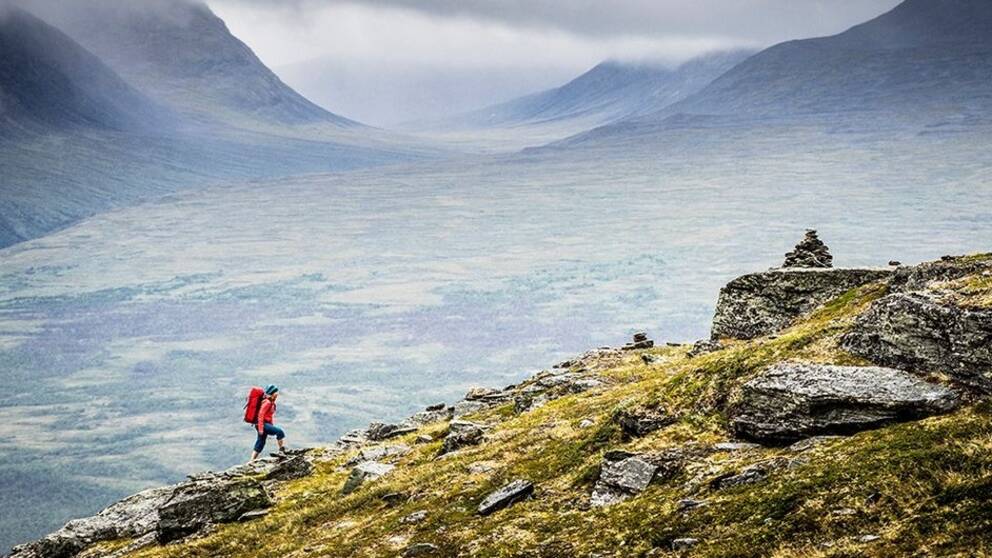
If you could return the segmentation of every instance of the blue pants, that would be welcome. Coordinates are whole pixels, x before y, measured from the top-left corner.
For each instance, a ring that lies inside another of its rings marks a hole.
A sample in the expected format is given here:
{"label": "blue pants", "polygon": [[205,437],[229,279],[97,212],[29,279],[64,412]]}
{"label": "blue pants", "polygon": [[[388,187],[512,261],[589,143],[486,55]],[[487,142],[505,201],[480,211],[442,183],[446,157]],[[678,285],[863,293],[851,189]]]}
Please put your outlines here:
{"label": "blue pants", "polygon": [[264,432],[257,434],[257,439],[254,446],[254,451],[257,453],[261,453],[264,448],[268,435],[274,435],[278,441],[284,439],[285,435],[284,431],[280,428],[270,423],[264,423]]}

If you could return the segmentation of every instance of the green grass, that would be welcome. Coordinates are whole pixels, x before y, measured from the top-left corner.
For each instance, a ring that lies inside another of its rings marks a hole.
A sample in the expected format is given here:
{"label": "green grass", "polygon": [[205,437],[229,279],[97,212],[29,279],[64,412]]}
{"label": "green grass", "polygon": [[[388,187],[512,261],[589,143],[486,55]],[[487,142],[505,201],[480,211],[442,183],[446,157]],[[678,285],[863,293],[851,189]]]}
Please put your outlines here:
{"label": "green grass", "polygon": [[[638,497],[605,509],[588,509],[588,497],[604,451],[621,448],[643,451],[698,447],[728,439],[724,411],[737,387],[769,364],[792,359],[840,363],[859,363],[838,348],[838,340],[857,316],[887,291],[882,284],[852,290],[778,336],[728,344],[718,352],[690,359],[683,347],[650,350],[660,361],[646,366],[635,352],[603,373],[610,387],[560,399],[518,416],[508,404],[470,418],[494,424],[482,445],[437,459],[440,442],[415,445],[414,434],[398,440],[415,448],[400,460],[394,473],[347,496],[340,495],[348,455],[320,465],[316,475],[284,485],[273,513],[254,523],[223,526],[206,537],[170,547],[148,549],[134,554],[145,558],[222,556],[264,558],[307,556],[342,557],[398,556],[411,542],[430,542],[440,547],[439,556],[669,556],[674,538],[692,537],[701,540],[691,556],[720,557],[974,556],[992,544],[992,409],[988,403],[962,409],[951,415],[889,427],[830,442],[799,455],[781,447],[734,453],[713,453],[694,460],[675,478],[656,483]],[[611,418],[618,409],[660,405],[677,417],[675,424],[641,439],[625,441]],[[486,518],[474,514],[478,503],[488,492],[518,477],[536,483],[536,497]],[[774,464],[772,474],[764,482],[715,492],[708,486],[713,477],[760,462]],[[707,499],[708,505],[685,513],[676,509],[679,498]],[[406,525],[400,519],[420,509],[429,513],[422,524]],[[495,465],[491,473],[471,474],[467,466],[484,460]],[[381,496],[398,491],[407,500],[389,506]],[[423,430],[439,440],[447,426],[438,423]],[[881,537],[872,543],[859,541],[864,534]],[[592,419],[593,427],[579,428],[582,419]]]}

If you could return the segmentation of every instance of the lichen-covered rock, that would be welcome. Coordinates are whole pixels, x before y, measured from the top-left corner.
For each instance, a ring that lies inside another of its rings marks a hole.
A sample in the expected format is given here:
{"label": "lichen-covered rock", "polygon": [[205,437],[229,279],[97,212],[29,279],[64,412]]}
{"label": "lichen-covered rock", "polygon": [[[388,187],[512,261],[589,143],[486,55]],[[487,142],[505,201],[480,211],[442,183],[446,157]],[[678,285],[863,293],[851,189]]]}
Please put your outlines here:
{"label": "lichen-covered rock", "polygon": [[439,549],[437,546],[431,543],[418,543],[411,545],[404,550],[402,556],[405,558],[413,558],[423,556],[429,556],[438,553]]}
{"label": "lichen-covered rock", "polygon": [[833,258],[829,251],[829,249],[819,238],[815,230],[810,229],[806,231],[803,240],[799,242],[791,252],[787,253],[783,265],[786,268],[831,268]]}
{"label": "lichen-covered rock", "polygon": [[798,318],[852,289],[890,277],[893,271],[886,269],[832,269],[778,269],[742,276],[728,283],[720,292],[711,332],[712,339],[753,339],[785,329]]}
{"label": "lichen-covered rock", "polygon": [[154,531],[159,521],[159,508],[172,496],[173,487],[166,487],[147,490],[129,497],[108,507],[94,516],[70,521],[62,529],[39,540],[13,549],[12,558],[53,558],[70,557],[80,552],[88,546],[101,541],[130,538],[138,538]]}
{"label": "lichen-covered rock", "polygon": [[403,444],[397,444],[395,445],[366,447],[361,450],[352,458],[347,463],[347,465],[356,465],[363,462],[376,461],[382,461],[390,458],[399,457],[407,454],[411,451],[410,447]]}
{"label": "lichen-covered rock", "polygon": [[730,411],[730,421],[735,434],[748,439],[769,443],[787,443],[819,434],[849,434],[894,422],[917,419],[950,411],[957,405],[957,396],[945,387],[925,381],[900,370],[876,367],[853,367],[798,363],[785,363],[774,366],[743,385],[739,399]]}
{"label": "lichen-covered rock", "polygon": [[380,463],[372,461],[367,461],[358,464],[353,468],[342,489],[342,494],[346,495],[353,492],[366,482],[378,479],[390,473],[396,467],[392,465]]}
{"label": "lichen-covered rock", "polygon": [[443,404],[433,405],[413,415],[409,420],[413,425],[423,425],[450,420],[454,414],[454,409]]}
{"label": "lichen-covered rock", "polygon": [[651,407],[647,408],[630,408],[618,410],[614,415],[614,419],[626,437],[633,438],[641,437],[661,429],[675,422],[676,418],[660,407]]}
{"label": "lichen-covered rock", "polygon": [[59,531],[43,538],[23,545],[15,546],[12,550],[11,558],[72,558],[86,548],[87,544],[72,534]]}
{"label": "lichen-covered rock", "polygon": [[484,434],[484,429],[482,425],[466,421],[453,421],[449,428],[449,432],[443,442],[441,450],[442,455],[470,446],[477,445],[483,440]]}
{"label": "lichen-covered rock", "polygon": [[534,490],[534,485],[530,481],[522,480],[515,480],[496,491],[488,495],[480,504],[478,508],[478,513],[484,516],[489,515],[495,512],[511,506],[531,496]]}
{"label": "lichen-covered rock", "polygon": [[369,440],[376,441],[381,441],[413,432],[417,430],[416,426],[408,423],[398,423],[394,424],[377,422],[370,425],[367,431],[367,436]]}
{"label": "lichen-covered rock", "polygon": [[482,411],[488,409],[494,405],[494,402],[476,400],[474,401],[463,400],[456,403],[452,410],[452,417],[455,419],[459,419],[467,415]]}
{"label": "lichen-covered rock", "polygon": [[956,280],[971,275],[992,271],[992,257],[987,258],[957,257],[946,256],[940,260],[928,262],[913,266],[902,267],[896,270],[890,285],[890,290],[894,292],[905,292],[922,290],[936,283]]}
{"label": "lichen-covered rock", "polygon": [[599,478],[593,490],[590,503],[594,506],[605,506],[614,504],[624,500],[645,490],[654,478],[659,467],[637,456],[621,452],[605,455]]}
{"label": "lichen-covered rock", "polygon": [[740,486],[758,483],[767,478],[770,472],[770,467],[763,464],[756,464],[748,467],[738,473],[729,473],[719,476],[711,481],[710,486],[715,490],[720,490]]}
{"label": "lichen-covered rock", "polygon": [[249,478],[236,478],[213,477],[209,478],[193,480],[176,486],[168,500],[159,509],[159,520],[156,530],[158,542],[164,543],[179,539],[196,532],[211,524],[233,522],[249,511],[270,507],[273,503],[263,486],[256,480]]}
{"label": "lichen-covered rock", "polygon": [[992,393],[992,309],[958,307],[952,302],[943,301],[937,293],[909,292],[889,295],[877,301],[858,319],[850,332],[842,338],[842,348],[879,365],[891,366],[913,371],[946,373],[958,381],[987,393]]}

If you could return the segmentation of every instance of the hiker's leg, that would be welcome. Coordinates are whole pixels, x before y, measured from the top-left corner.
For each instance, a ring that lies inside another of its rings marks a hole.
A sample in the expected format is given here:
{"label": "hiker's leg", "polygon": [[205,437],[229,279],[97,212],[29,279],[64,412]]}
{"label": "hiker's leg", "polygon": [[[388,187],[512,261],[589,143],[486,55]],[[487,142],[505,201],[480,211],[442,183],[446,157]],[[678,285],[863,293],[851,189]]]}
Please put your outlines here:
{"label": "hiker's leg", "polygon": [[258,432],[256,442],[253,449],[251,460],[253,461],[258,458],[265,446],[267,437],[267,433],[263,432],[259,434]]}
{"label": "hiker's leg", "polygon": [[264,424],[265,433],[268,435],[274,435],[276,438],[278,446],[280,450],[284,449],[284,441],[285,435],[284,431],[280,428],[274,425],[270,424]]}

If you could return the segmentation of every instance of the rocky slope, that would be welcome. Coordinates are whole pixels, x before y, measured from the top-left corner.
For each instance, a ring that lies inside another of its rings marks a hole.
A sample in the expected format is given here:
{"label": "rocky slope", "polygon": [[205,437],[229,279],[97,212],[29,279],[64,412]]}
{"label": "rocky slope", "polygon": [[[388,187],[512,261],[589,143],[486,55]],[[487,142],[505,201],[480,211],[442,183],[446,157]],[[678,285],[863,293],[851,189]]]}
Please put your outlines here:
{"label": "rocky slope", "polygon": [[861,276],[855,285],[846,274],[824,275],[813,286],[796,269],[767,271],[779,288],[736,292],[737,300],[750,307],[786,307],[796,294],[785,283],[792,279],[815,304],[742,340],[722,333],[693,345],[656,345],[641,334],[625,348],[599,348],[503,389],[474,389],[454,405],[437,404],[400,423],[378,423],[346,435],[330,447],[307,449],[224,472],[198,475],[178,485],[144,492],[14,552],[16,557],[223,556],[969,556],[992,543],[992,403],[988,402],[992,329],[992,254],[955,258]]}

